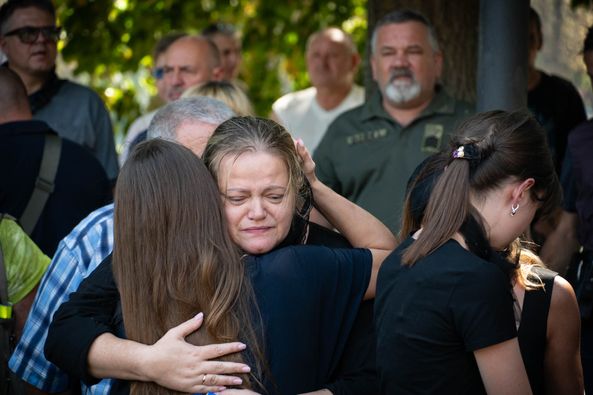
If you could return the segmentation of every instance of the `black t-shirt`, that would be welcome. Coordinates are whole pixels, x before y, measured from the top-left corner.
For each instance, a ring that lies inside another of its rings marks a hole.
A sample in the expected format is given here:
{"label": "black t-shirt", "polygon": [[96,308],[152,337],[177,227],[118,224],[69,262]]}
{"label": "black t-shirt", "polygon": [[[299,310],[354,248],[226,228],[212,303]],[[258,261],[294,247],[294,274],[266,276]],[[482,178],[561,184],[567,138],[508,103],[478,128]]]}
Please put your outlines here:
{"label": "black t-shirt", "polygon": [[[270,393],[292,394],[317,390],[327,383],[337,368],[361,301],[369,283],[372,259],[369,249],[334,249],[312,246],[294,246],[276,250],[264,255],[246,257],[246,269],[252,281],[264,327],[265,351],[275,384],[268,387]],[[123,321],[114,317],[119,299],[111,268],[110,255],[91,275],[82,282],[78,290],[57,311],[50,327],[45,347],[46,357],[65,371],[89,384],[96,383],[96,379],[88,375],[86,361],[89,348],[95,338],[105,332],[116,332],[120,337],[123,333]],[[123,382],[117,381],[111,393],[125,394],[128,390]]]}
{"label": "black t-shirt", "polygon": [[[331,391],[333,395],[376,395],[378,391],[378,384],[376,374],[376,345],[373,321],[374,299],[362,301],[336,371],[332,375],[331,382],[327,383],[322,387]],[[352,246],[344,236],[315,223],[309,223],[308,237],[306,241],[306,245],[320,245],[332,248],[351,248]]]}
{"label": "black t-shirt", "polygon": [[432,253],[411,266],[401,266],[401,253],[414,241],[410,237],[386,259],[379,273],[375,306],[375,326],[377,334],[377,368],[382,394],[476,394],[485,393],[473,351],[517,337],[513,312],[513,302],[508,277],[497,265],[483,260],[461,247],[456,241],[450,240]]}

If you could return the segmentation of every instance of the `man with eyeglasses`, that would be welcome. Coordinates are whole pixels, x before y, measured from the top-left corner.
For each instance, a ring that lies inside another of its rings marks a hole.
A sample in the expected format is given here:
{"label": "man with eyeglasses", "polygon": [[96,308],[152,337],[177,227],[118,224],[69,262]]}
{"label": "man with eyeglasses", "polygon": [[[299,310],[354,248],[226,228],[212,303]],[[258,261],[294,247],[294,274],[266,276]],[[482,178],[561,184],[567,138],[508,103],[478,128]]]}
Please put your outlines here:
{"label": "man with eyeglasses", "polygon": [[[220,81],[223,77],[222,63],[219,51],[213,41],[203,36],[196,36],[185,35],[172,41],[161,57],[156,59],[156,67],[153,71],[153,75],[157,81],[157,87],[160,96],[168,103],[179,99],[185,90],[190,87],[210,81]],[[142,130],[132,139],[125,139],[129,142],[125,148],[124,155],[128,154],[135,145],[145,140],[147,135],[146,130]],[[154,113],[150,113],[145,116],[151,119]],[[125,160],[125,156],[120,159],[122,164]]]}
{"label": "man with eyeglasses", "polygon": [[[165,55],[168,48],[179,38],[186,36],[186,33],[178,32],[174,32],[163,36],[155,45],[152,52],[152,57],[154,64],[151,73],[154,80],[157,91],[159,105],[169,102],[167,95],[167,85],[164,77]],[[156,109],[148,113],[142,115],[133,121],[126,134],[122,152],[119,157],[120,165],[123,165],[133,146],[138,143],[135,140],[146,131],[153,117],[158,109]]]}
{"label": "man with eyeglasses", "polygon": [[68,80],[59,79],[55,73],[55,62],[57,54],[57,42],[60,37],[61,29],[55,25],[55,10],[50,0],[9,0],[0,7],[0,48],[9,60],[2,65],[17,73],[25,85],[34,119],[45,121],[63,137],[67,138],[89,149],[97,158],[102,165],[111,181],[115,181],[118,171],[118,165],[112,128],[109,114],[99,96],[91,90]]}

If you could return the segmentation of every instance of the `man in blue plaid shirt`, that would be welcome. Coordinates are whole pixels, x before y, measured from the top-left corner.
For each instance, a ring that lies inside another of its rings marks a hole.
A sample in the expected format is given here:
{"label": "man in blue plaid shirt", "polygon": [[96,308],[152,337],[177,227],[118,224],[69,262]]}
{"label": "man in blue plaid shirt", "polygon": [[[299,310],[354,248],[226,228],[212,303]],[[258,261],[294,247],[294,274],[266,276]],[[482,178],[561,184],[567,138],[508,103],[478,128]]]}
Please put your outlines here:
{"label": "man in blue plaid shirt", "polygon": [[[10,369],[28,383],[46,392],[59,392],[67,390],[69,386],[69,377],[45,359],[43,350],[52,316],[59,306],[66,300],[70,293],[76,291],[80,282],[92,272],[113,249],[113,203],[94,211],[86,218],[64,239],[60,243],[57,251],[41,282],[38,293],[29,315],[20,341],[9,362]],[[82,386],[82,393],[109,394],[110,380],[104,380],[90,389]]]}

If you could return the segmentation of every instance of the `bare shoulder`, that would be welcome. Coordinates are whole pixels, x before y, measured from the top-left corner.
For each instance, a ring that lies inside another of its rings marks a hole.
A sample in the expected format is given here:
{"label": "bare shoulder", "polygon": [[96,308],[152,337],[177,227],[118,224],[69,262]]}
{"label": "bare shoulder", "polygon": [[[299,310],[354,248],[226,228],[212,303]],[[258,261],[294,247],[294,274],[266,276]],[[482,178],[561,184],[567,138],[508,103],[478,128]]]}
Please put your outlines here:
{"label": "bare shoulder", "polygon": [[567,307],[565,308],[572,307],[578,309],[578,305],[577,303],[576,296],[572,287],[569,282],[559,275],[554,278],[554,285],[552,293],[551,305],[560,308]]}
{"label": "bare shoulder", "polygon": [[557,330],[566,333],[567,328],[572,328],[573,331],[577,329],[580,325],[580,317],[578,305],[574,291],[571,285],[565,279],[560,276],[556,276],[554,279],[554,286],[552,291],[548,322],[548,331],[553,333]]}

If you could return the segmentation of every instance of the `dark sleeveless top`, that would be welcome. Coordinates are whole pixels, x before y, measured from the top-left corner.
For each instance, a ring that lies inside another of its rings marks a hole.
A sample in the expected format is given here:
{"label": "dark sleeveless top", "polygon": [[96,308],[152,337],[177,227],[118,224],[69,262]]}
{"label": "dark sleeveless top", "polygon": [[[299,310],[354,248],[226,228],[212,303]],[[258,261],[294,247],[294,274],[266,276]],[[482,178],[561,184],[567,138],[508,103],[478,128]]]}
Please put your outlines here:
{"label": "dark sleeveless top", "polygon": [[531,388],[534,395],[545,394],[545,382],[544,361],[546,348],[547,328],[547,322],[554,282],[554,279],[557,273],[541,267],[534,267],[533,270],[541,279],[544,284],[544,288],[526,291],[522,310],[520,326],[518,332],[518,337],[522,358],[525,365]]}

